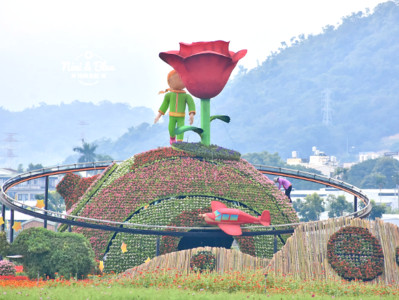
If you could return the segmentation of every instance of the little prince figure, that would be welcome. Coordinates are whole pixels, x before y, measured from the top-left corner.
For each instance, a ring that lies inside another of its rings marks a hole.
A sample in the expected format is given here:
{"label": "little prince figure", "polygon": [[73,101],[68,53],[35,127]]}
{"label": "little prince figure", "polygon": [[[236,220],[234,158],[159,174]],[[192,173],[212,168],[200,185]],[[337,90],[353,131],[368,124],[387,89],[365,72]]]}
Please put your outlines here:
{"label": "little prince figure", "polygon": [[[195,108],[195,104],[192,97],[183,90],[185,86],[182,81],[179,74],[173,69],[167,76],[167,81],[170,88],[160,92],[161,93],[166,93],[163,102],[158,111],[158,114],[155,119],[154,123],[158,122],[161,116],[165,114],[169,107],[169,126],[168,126],[170,137],[170,144],[176,142],[176,138],[175,129],[178,127],[184,126],[185,120],[185,115],[186,105],[188,106],[189,114],[189,121],[191,126],[194,121],[194,116],[196,113]],[[183,141],[184,133],[180,133],[182,134],[177,135],[177,141]]]}

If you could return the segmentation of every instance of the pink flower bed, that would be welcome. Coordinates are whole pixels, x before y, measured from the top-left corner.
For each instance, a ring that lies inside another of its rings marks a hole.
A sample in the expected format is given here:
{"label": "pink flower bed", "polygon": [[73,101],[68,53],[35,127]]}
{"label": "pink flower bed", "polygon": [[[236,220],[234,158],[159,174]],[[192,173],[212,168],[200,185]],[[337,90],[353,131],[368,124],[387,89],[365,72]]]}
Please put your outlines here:
{"label": "pink flower bed", "polygon": [[70,173],[65,176],[59,183],[56,188],[57,190],[64,199],[67,212],[70,211],[73,206],[77,203],[79,198],[83,195],[88,188],[100,175],[95,175],[90,177],[84,178],[78,175]]}

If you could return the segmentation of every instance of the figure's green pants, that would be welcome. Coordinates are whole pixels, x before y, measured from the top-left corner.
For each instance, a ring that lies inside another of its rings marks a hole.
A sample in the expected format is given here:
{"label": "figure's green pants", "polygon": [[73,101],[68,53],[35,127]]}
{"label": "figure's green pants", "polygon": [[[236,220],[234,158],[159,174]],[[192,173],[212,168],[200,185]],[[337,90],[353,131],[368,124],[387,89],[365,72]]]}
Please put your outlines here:
{"label": "figure's green pants", "polygon": [[[184,126],[185,118],[183,117],[177,117],[169,116],[169,125],[168,130],[169,128],[170,137],[175,137],[175,128],[179,127]],[[182,134],[177,135],[177,140],[179,141],[183,141],[184,135],[184,133],[180,133]]]}

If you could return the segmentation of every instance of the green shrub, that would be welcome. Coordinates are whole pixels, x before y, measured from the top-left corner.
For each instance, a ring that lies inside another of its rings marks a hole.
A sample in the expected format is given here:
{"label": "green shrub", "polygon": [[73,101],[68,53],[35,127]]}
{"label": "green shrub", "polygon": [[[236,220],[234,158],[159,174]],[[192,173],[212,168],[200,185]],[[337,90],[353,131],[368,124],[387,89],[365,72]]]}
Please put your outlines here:
{"label": "green shrub", "polygon": [[0,276],[15,276],[16,272],[16,270],[15,265],[11,262],[5,260],[1,260],[0,263]]}
{"label": "green shrub", "polygon": [[10,245],[7,240],[6,234],[3,230],[1,233],[0,231],[0,256],[4,257],[7,256],[10,248]]}
{"label": "green shrub", "polygon": [[11,247],[11,253],[23,255],[22,261],[25,271],[30,278],[36,278],[37,276],[55,278],[55,273],[68,279],[72,276],[76,276],[79,278],[86,277],[95,266],[94,253],[89,243],[82,235],[74,233],[56,233],[43,228],[30,228],[21,232],[17,237]]}

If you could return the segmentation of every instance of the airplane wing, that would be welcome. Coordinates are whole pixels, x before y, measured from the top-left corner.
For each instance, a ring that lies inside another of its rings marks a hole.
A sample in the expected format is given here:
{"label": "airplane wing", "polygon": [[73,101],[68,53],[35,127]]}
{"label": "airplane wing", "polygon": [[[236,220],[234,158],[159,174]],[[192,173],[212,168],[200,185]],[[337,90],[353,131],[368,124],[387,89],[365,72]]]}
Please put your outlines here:
{"label": "airplane wing", "polygon": [[213,212],[221,208],[226,208],[228,207],[224,204],[218,201],[211,201],[211,205],[212,211]]}
{"label": "airplane wing", "polygon": [[242,235],[242,231],[240,225],[236,224],[217,224],[221,230],[225,232],[225,233],[229,235],[236,236]]}

